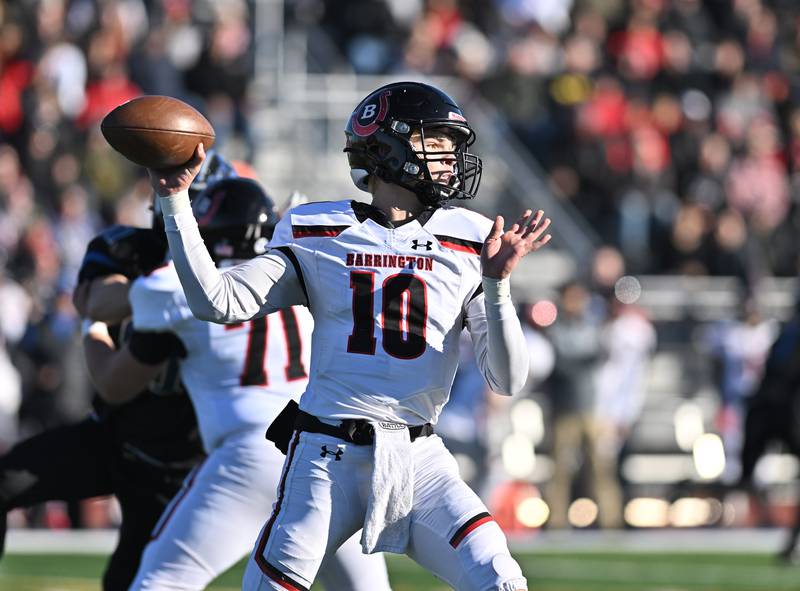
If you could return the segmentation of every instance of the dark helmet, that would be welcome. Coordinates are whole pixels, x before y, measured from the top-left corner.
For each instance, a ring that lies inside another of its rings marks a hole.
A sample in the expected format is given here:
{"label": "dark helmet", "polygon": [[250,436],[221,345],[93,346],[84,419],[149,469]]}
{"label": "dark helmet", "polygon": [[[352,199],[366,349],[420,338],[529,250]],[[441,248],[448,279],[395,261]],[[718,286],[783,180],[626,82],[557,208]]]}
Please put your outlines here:
{"label": "dark helmet", "polygon": [[[229,163],[220,153],[212,149],[207,151],[205,159],[198,173],[192,182],[188,190],[190,200],[194,200],[196,196],[210,185],[225,178],[232,178],[238,176],[234,168],[233,164]],[[162,214],[158,197],[154,198],[153,211],[152,228],[160,232],[165,232]]]}
{"label": "dark helmet", "polygon": [[233,177],[220,180],[210,185],[196,196],[192,201],[192,208],[208,251],[216,262],[225,259],[249,259],[265,252],[269,240],[279,219],[274,203],[258,183],[250,179]]}
{"label": "dark helmet", "polygon": [[[347,124],[345,131],[347,139],[345,151],[348,155],[352,178],[357,187],[366,191],[368,178],[372,173],[387,182],[397,184],[414,192],[423,203],[435,206],[448,199],[466,199],[475,197],[480,182],[482,167],[481,159],[467,151],[475,140],[475,134],[457,104],[446,94],[432,86],[415,82],[402,82],[386,85],[373,92],[356,107]],[[454,173],[446,183],[433,180],[425,162],[444,159],[455,160]],[[430,152],[425,150],[425,137],[434,131],[448,135],[455,143],[455,150],[447,152]],[[420,134],[421,149],[416,151],[410,141],[414,133]]]}
{"label": "dark helmet", "polygon": [[200,192],[216,182],[226,178],[230,178],[238,176],[233,164],[228,162],[220,153],[212,149],[207,152],[206,157],[201,166],[189,189],[190,199],[192,199]]}

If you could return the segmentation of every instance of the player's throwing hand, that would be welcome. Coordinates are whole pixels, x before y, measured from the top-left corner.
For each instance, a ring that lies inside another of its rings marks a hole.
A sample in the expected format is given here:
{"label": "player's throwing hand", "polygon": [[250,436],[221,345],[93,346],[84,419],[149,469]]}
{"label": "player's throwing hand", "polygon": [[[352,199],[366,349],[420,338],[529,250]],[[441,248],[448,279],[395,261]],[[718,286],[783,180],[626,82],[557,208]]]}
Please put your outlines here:
{"label": "player's throwing hand", "polygon": [[157,195],[165,197],[188,189],[199,172],[206,155],[203,143],[199,143],[196,148],[192,159],[188,162],[180,166],[170,169],[148,169],[151,185]]}
{"label": "player's throwing hand", "polygon": [[482,274],[487,277],[502,279],[508,277],[523,257],[530,252],[537,250],[549,242],[551,238],[551,234],[544,234],[552,221],[548,218],[544,218],[544,211],[538,210],[534,216],[532,210],[526,210],[523,214],[509,230],[504,231],[504,220],[502,216],[497,216],[493,227],[484,243],[481,256]]}

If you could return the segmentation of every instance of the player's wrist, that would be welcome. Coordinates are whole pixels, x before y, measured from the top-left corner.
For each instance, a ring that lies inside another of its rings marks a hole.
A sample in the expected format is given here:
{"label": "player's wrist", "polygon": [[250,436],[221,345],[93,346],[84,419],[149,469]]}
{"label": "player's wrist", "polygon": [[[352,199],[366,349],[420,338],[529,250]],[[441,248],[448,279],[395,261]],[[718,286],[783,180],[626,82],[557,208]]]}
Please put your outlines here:
{"label": "player's wrist", "polygon": [[165,217],[169,215],[174,216],[181,212],[191,210],[191,204],[188,192],[188,190],[182,190],[170,194],[164,195],[159,194],[160,205],[162,212]]}
{"label": "player's wrist", "polygon": [[92,336],[110,338],[108,326],[105,322],[89,319],[91,318],[84,318],[81,323],[81,337],[84,338],[91,335]]}
{"label": "player's wrist", "polygon": [[500,278],[489,277],[484,275],[482,278],[482,285],[486,300],[490,302],[498,302],[504,300],[510,300],[511,296],[510,285],[510,280],[508,277]]}

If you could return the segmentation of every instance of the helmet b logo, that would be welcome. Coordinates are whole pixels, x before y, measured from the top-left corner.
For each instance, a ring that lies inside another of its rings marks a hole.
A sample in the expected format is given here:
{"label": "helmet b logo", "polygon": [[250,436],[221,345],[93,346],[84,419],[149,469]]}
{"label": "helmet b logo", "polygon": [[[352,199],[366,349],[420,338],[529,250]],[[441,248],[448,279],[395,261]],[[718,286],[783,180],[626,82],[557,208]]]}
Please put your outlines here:
{"label": "helmet b logo", "polygon": [[369,104],[365,106],[360,119],[367,120],[373,117],[377,108],[375,104]]}
{"label": "helmet b logo", "polygon": [[388,98],[392,91],[384,91],[378,98],[378,104],[369,101],[374,101],[374,97],[369,97],[361,111],[357,110],[353,114],[351,120],[351,125],[353,130],[356,135],[363,137],[369,136],[377,131],[381,122],[385,119],[389,109],[389,103]]}

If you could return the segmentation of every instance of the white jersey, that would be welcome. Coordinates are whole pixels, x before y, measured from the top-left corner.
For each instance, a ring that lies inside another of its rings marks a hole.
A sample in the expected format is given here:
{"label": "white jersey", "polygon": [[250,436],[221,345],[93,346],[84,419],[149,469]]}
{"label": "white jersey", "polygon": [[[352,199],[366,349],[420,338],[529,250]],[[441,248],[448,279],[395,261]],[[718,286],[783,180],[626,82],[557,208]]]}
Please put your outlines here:
{"label": "white jersey", "polygon": [[223,323],[252,318],[287,306],[307,303],[315,321],[309,385],[299,404],[303,410],[321,418],[361,418],[415,425],[435,421],[449,394],[459,358],[458,336],[465,327],[469,330],[479,367],[491,388],[507,395],[521,390],[528,375],[528,357],[524,337],[506,284],[481,277],[480,252],[493,223],[487,218],[462,208],[439,208],[397,227],[381,221],[381,212],[370,205],[350,201],[309,203],[290,210],[276,227],[269,252],[228,270],[219,271],[205,250],[185,192],[162,199],[168,241],[191,309],[198,317]]}
{"label": "white jersey", "polygon": [[350,201],[307,204],[291,210],[277,226],[270,245],[296,263],[296,271],[304,285],[316,324],[312,345],[312,373],[308,388],[301,401],[301,408],[314,415],[333,418],[371,417],[415,424],[435,420],[447,400],[459,358],[458,338],[465,325],[465,308],[469,301],[481,293],[480,250],[493,222],[481,215],[461,208],[436,209],[424,224],[413,221],[392,229],[354,211]]}
{"label": "white jersey", "polygon": [[237,324],[220,325],[197,320],[190,311],[174,266],[170,263],[148,275],[137,278],[133,283],[129,295],[133,316],[133,326],[138,331],[171,332],[179,338],[188,353],[180,362],[182,378],[194,405],[202,438],[207,451],[214,449],[230,434],[254,428],[266,429],[290,398],[297,399],[305,388],[308,378],[310,348],[309,344],[313,321],[307,310],[301,307],[286,308],[278,313]]}

